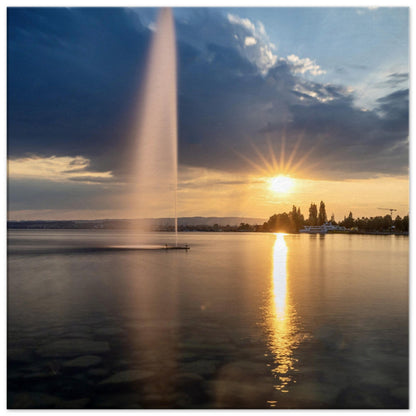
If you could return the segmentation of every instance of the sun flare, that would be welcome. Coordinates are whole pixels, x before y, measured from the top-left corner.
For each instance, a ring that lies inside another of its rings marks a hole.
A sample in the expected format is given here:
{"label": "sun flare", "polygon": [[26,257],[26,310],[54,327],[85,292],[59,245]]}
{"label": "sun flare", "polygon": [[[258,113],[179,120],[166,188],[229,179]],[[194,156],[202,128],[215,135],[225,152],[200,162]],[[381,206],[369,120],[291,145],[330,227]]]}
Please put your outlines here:
{"label": "sun flare", "polygon": [[294,183],[293,179],[287,176],[280,175],[278,176],[270,179],[270,189],[275,192],[278,193],[288,193],[292,188],[294,184]]}

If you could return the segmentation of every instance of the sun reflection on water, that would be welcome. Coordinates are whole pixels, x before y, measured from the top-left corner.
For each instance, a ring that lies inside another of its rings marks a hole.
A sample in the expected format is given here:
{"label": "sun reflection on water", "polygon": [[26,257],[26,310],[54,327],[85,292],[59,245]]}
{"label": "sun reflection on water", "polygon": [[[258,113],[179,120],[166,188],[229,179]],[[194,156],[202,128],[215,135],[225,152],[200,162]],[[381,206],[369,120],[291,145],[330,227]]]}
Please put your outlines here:
{"label": "sun reflection on water", "polygon": [[284,392],[288,392],[288,385],[293,379],[293,372],[296,371],[296,365],[297,361],[294,357],[293,353],[298,343],[297,334],[296,315],[294,307],[291,303],[290,290],[288,286],[287,260],[288,250],[284,234],[276,234],[276,240],[273,247],[272,270],[271,299],[268,314],[267,323],[269,335],[269,347],[272,353],[274,360],[274,367],[272,371],[278,381],[276,389]]}

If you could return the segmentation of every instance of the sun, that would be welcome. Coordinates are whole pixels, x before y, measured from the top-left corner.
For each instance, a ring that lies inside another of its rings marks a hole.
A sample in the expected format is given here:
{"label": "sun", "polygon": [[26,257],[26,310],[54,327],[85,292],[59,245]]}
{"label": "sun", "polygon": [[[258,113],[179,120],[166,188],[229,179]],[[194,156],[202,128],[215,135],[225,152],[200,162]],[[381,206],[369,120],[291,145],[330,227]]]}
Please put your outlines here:
{"label": "sun", "polygon": [[279,176],[272,178],[269,180],[270,184],[270,189],[275,192],[278,193],[287,193],[291,190],[294,185],[294,180],[291,178],[287,176],[279,175]]}

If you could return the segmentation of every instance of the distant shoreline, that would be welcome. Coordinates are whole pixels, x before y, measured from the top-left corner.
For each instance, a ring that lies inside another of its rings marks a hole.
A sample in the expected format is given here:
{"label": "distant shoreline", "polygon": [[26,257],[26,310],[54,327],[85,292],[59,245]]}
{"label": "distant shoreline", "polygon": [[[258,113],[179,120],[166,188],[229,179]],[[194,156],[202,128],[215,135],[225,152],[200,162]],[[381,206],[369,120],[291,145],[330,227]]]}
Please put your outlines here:
{"label": "distant shoreline", "polygon": [[[132,229],[128,220],[116,220],[116,223],[111,220],[104,220],[103,223],[99,220],[69,221],[46,221],[8,221],[7,226],[7,231],[30,230],[99,230],[107,231],[111,230],[120,231]],[[236,233],[247,232],[254,233],[258,232],[269,233],[274,233],[269,231],[251,229],[243,230],[237,226],[233,225],[218,226],[218,223],[213,226],[205,224],[199,224],[197,225],[180,225],[177,230],[182,233],[197,232],[207,232]],[[409,232],[370,231],[360,230],[346,230],[344,231],[329,231],[325,234],[371,235],[387,235],[408,236]],[[165,224],[159,226],[152,230],[154,232],[174,232],[173,226]],[[301,234],[297,232],[285,232],[285,234]]]}

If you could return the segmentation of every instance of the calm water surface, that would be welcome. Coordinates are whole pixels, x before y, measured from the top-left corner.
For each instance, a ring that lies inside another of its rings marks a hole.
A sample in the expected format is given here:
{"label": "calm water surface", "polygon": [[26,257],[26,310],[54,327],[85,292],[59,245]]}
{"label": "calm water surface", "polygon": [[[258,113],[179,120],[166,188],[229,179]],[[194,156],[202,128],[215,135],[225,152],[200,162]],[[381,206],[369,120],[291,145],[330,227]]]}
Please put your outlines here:
{"label": "calm water surface", "polygon": [[[116,250],[108,246],[136,244],[142,237],[126,232],[95,230],[77,231],[73,230],[8,231],[8,408],[365,408],[408,408],[408,237],[356,235],[294,235],[251,233],[182,233],[179,241],[191,245],[191,250]],[[172,234],[163,233],[152,236],[155,243],[169,243],[174,241]]]}

